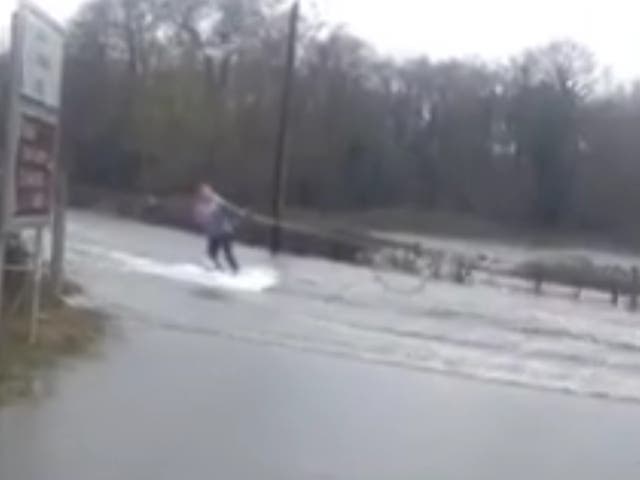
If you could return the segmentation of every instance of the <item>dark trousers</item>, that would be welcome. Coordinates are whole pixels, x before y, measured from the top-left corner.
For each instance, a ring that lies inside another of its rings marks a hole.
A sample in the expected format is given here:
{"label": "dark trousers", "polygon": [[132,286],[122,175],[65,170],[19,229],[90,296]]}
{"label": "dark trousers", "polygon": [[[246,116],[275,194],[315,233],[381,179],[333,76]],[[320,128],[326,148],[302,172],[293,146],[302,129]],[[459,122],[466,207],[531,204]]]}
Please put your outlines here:
{"label": "dark trousers", "polygon": [[239,266],[233,251],[233,237],[230,233],[217,236],[209,236],[207,246],[208,254],[218,268],[222,268],[222,267],[219,261],[219,253],[221,249],[228,264],[235,273],[239,270]]}

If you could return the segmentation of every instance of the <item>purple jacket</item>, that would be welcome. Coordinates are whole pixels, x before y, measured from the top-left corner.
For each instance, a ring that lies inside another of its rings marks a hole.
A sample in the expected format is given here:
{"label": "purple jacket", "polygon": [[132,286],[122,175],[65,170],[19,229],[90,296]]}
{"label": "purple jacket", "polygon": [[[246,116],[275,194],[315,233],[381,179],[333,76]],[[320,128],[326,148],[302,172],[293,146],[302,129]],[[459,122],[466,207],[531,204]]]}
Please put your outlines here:
{"label": "purple jacket", "polygon": [[219,197],[204,198],[202,197],[197,200],[194,207],[194,216],[197,223],[204,233],[208,236],[219,236],[231,234],[234,232],[236,225],[236,216],[232,209]]}

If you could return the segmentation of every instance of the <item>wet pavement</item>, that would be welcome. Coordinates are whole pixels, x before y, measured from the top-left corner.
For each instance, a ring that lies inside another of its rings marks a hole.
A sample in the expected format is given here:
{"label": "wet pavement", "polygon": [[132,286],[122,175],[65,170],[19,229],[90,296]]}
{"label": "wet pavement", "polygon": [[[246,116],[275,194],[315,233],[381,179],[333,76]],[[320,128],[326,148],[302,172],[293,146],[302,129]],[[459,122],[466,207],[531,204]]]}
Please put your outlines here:
{"label": "wet pavement", "polygon": [[[634,361],[607,343],[633,320],[595,305],[575,307],[564,299],[538,301],[501,292],[456,289],[432,284],[423,297],[405,299],[381,290],[366,270],[310,259],[287,259],[272,265],[262,251],[242,249],[244,262],[279,271],[281,282],[274,290],[259,294],[211,288],[200,278],[187,276],[184,267],[201,263],[201,241],[190,235],[77,213],[72,218],[70,257],[73,275],[81,280],[95,302],[113,313],[113,329],[100,356],[63,363],[50,380],[53,390],[44,398],[0,410],[0,480],[245,479],[603,479],[636,479],[640,471],[640,405],[585,397],[575,387],[569,395],[532,389],[556,389],[549,379],[561,372],[579,388],[610,385],[631,397],[635,391],[634,369],[616,367],[614,361]],[[607,320],[608,328],[591,332],[609,365],[591,365],[592,382],[576,383],[578,367],[554,353],[573,348],[592,358],[586,337],[570,336],[543,338],[526,324],[530,342],[539,344],[524,355],[518,342],[521,332],[507,329],[499,313],[505,309],[521,327],[529,310],[551,316],[566,312],[584,331],[592,326],[586,314]],[[475,311],[475,321],[450,328],[439,316],[447,305],[455,323],[454,312]],[[182,274],[160,276],[142,267],[157,261]],[[519,388],[495,384],[505,372],[520,372]],[[509,359],[510,370],[495,358]],[[471,370],[472,359],[484,368]]]}

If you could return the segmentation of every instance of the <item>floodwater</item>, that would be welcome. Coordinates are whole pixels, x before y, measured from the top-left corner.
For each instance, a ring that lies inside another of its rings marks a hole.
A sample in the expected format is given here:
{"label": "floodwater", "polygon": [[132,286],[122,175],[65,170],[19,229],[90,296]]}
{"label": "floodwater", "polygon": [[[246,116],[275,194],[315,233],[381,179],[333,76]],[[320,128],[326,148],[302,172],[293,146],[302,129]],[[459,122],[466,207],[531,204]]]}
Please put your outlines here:
{"label": "floodwater", "polygon": [[[273,264],[263,252],[242,248],[240,256],[261,279],[276,272],[279,283],[267,291],[211,283],[202,267],[201,240],[190,235],[87,214],[73,214],[69,257],[74,277],[81,279],[93,301],[113,314],[118,334],[109,339],[101,357],[65,363],[50,383],[54,385],[49,397],[0,410],[0,480],[93,480],[201,478],[328,479],[573,479],[636,479],[640,470],[640,403],[640,340],[636,327],[640,317],[610,308],[602,298],[576,303],[560,296],[542,298],[484,285],[465,287],[433,282],[419,295],[405,295],[383,288],[368,270],[319,260],[287,258]],[[411,278],[386,276],[386,286],[411,287]]]}
{"label": "floodwater", "polygon": [[[274,265],[266,253],[244,248],[240,253],[249,274],[236,285],[222,285],[204,266],[202,241],[191,235],[117,220],[81,214],[74,216],[71,230],[70,257],[75,277],[84,280],[95,298],[123,316],[166,328],[224,336],[248,342],[259,343],[389,365],[588,396],[640,401],[640,314],[612,308],[606,295],[585,294],[585,301],[573,301],[571,292],[553,292],[551,296],[537,297],[521,289],[483,283],[464,287],[444,282],[430,282],[415,294],[405,294],[421,283],[419,279],[391,274],[375,275],[368,269],[319,260],[286,257]],[[256,294],[277,279],[277,285],[262,294]]]}

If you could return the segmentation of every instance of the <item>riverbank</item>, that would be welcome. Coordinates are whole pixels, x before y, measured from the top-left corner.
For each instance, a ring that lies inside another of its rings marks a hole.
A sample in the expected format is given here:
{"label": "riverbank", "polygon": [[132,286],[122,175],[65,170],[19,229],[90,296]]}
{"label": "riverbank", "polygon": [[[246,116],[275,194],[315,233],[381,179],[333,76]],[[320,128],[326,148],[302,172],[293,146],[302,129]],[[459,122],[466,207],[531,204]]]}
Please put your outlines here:
{"label": "riverbank", "polygon": [[62,302],[49,302],[45,309],[39,322],[37,338],[33,343],[29,341],[30,332],[28,315],[20,313],[7,316],[4,330],[6,335],[0,349],[0,407],[44,393],[41,380],[46,376],[48,371],[66,359],[88,355],[96,352],[105,333],[104,315],[93,309],[75,307]]}
{"label": "riverbank", "polygon": [[29,268],[32,254],[21,236],[15,235],[10,238],[7,253],[7,264],[13,267],[5,272],[4,293],[5,298],[2,319],[2,332],[0,348],[0,407],[5,404],[38,394],[42,389],[40,379],[44,378],[46,371],[64,359],[91,352],[98,344],[104,333],[103,315],[94,310],[69,303],[75,298],[82,298],[83,289],[80,285],[68,280],[62,285],[62,298],[54,294],[50,277],[45,273],[41,287],[40,314],[36,324],[32,326],[31,303],[32,277]]}
{"label": "riverbank", "polygon": [[[596,229],[577,226],[566,226],[555,229],[545,229],[482,218],[469,214],[424,209],[407,206],[399,207],[365,209],[358,211],[328,211],[291,207],[286,209],[286,217],[290,220],[304,222],[322,227],[351,229],[365,233],[382,232],[392,235],[399,233],[401,238],[431,237],[436,238],[486,242],[514,246],[534,248],[576,248],[613,251],[640,254],[640,229],[630,226],[625,229]],[[71,193],[71,203],[76,207],[116,213],[122,216],[189,230],[194,230],[191,211],[193,198],[188,192],[156,196],[135,193],[117,192],[101,188],[85,186],[75,186]]]}

